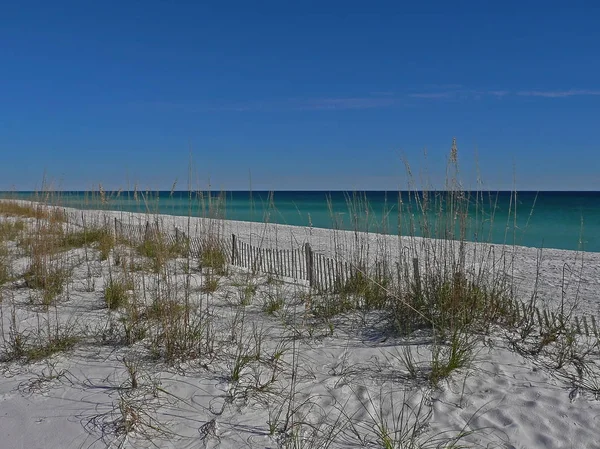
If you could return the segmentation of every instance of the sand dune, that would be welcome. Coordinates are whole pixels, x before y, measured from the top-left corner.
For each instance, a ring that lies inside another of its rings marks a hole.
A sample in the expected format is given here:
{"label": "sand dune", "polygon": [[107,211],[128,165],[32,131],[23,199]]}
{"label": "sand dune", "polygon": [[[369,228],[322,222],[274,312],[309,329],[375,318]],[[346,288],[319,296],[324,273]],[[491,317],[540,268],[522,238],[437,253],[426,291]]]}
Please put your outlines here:
{"label": "sand dune", "polygon": [[[103,261],[79,248],[68,250],[73,277],[49,313],[38,306],[33,292],[17,280],[3,287],[2,318],[5,351],[15,330],[34,340],[39,329],[54,328],[57,321],[84,335],[72,349],[35,362],[16,360],[0,362],[0,448],[210,447],[249,448],[449,447],[454,440],[465,447],[506,448],[600,448],[600,403],[594,393],[600,391],[600,370],[595,337],[578,336],[577,348],[588,348],[584,373],[578,373],[575,365],[556,366],[556,348],[551,345],[534,355],[525,341],[517,348],[511,330],[494,328],[484,335],[473,335],[473,361],[433,387],[428,379],[434,346],[430,333],[420,331],[404,338],[387,333],[384,312],[353,312],[332,317],[329,323],[311,320],[306,313],[307,283],[275,282],[263,276],[249,277],[245,270],[231,266],[214,293],[201,291],[211,273],[195,271],[188,277],[181,267],[185,259],[171,261],[168,277],[142,271],[135,274],[140,303],[151,306],[154,293],[169,285],[174,298],[182,297],[186,281],[191,282],[189,299],[209,319],[213,349],[194,358],[169,364],[151,349],[155,331],[150,329],[146,338],[129,345],[119,341],[121,312],[107,310],[103,290],[116,269],[114,255]],[[466,248],[469,267],[491,270],[492,260],[510,260],[508,273],[521,297],[528,298],[536,290],[540,304],[550,308],[575,305],[578,316],[599,316],[600,254],[547,249],[541,252],[533,248],[496,246],[491,257],[489,245],[469,243]],[[309,242],[314,251],[351,258],[356,245],[368,247],[370,257],[384,250],[392,256],[405,247],[422,260],[440,242],[275,225],[159,216],[164,230],[173,230],[175,226],[192,234],[209,230],[259,245],[295,248]],[[72,212],[74,217],[85,217],[86,223],[119,220],[144,226],[148,216],[115,212]],[[14,271],[24,272],[29,259],[9,241]],[[265,313],[265,304],[280,298],[282,305],[274,314]],[[134,389],[125,363],[135,364],[138,384]],[[406,365],[406,353],[414,360],[414,372]],[[241,370],[234,375],[236,364],[243,360]]]}

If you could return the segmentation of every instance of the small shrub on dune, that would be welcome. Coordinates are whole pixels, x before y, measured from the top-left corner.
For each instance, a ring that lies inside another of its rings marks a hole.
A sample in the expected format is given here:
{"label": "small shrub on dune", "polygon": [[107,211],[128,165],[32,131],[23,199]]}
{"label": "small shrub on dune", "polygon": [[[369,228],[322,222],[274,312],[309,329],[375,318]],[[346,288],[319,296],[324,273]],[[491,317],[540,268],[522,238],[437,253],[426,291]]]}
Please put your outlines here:
{"label": "small shrub on dune", "polygon": [[413,284],[411,290],[392,298],[390,310],[397,330],[407,334],[419,328],[436,328],[438,332],[444,332],[459,328],[469,327],[475,331],[486,331],[490,325],[502,322],[509,318],[510,312],[508,308],[508,294],[500,288],[492,287],[467,280],[460,271],[442,280],[433,273],[418,285]]}

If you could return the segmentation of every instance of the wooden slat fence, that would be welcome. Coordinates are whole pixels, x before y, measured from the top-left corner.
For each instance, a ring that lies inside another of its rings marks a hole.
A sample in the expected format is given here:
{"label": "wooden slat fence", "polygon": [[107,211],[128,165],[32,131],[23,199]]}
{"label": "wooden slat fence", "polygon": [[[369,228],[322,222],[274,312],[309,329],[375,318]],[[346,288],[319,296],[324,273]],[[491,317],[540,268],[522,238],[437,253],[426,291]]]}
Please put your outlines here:
{"label": "wooden slat fence", "polygon": [[[360,272],[365,272],[354,266],[346,260],[342,260],[312,251],[310,246],[307,242],[303,247],[291,250],[260,248],[239,240],[236,236],[232,234],[232,264],[259,272],[268,273],[308,281],[310,286],[321,292],[334,292],[338,291]],[[537,327],[539,332],[550,332],[565,326],[567,331],[573,331],[579,334],[600,338],[600,332],[594,316],[588,316],[576,317],[572,320],[565,320],[558,314],[537,307],[532,310],[528,310],[528,306],[522,302],[515,301],[508,304],[514,320],[518,321],[527,317],[534,317],[533,325]],[[400,284],[400,279],[410,276],[417,290],[421,288],[421,275],[419,269],[419,262],[417,258],[413,258],[412,272],[398,262],[393,265],[387,261],[379,261],[374,263],[367,275],[377,280],[390,277],[395,275]]]}
{"label": "wooden slat fence", "polygon": [[242,267],[250,270],[255,273],[261,272],[278,276],[292,278],[296,280],[309,280],[310,261],[307,257],[307,251],[310,251],[310,247],[304,247],[292,249],[265,248],[252,245],[239,239],[233,233],[231,241],[232,256],[231,261],[232,265]]}
{"label": "wooden slat fence", "polygon": [[[232,265],[242,267],[250,270],[279,276],[308,281],[310,286],[322,292],[332,292],[339,291],[352,277],[357,276],[360,270],[356,266],[341,258],[332,257],[312,250],[310,244],[306,243],[302,246],[294,249],[267,248],[255,246],[240,240],[236,235],[232,235],[231,245],[233,257],[231,261]],[[373,276],[377,279],[382,279],[385,275],[390,275],[389,264],[378,262],[369,270],[368,276]]]}
{"label": "wooden slat fence", "polygon": [[[241,267],[256,273],[263,273],[305,281],[318,292],[337,292],[355,276],[365,272],[349,261],[312,251],[309,242],[295,249],[284,249],[259,247],[243,241],[233,234],[230,239],[211,237],[190,237],[177,228],[170,230],[161,229],[158,222],[150,222],[135,224],[125,223],[115,218],[111,227],[117,236],[136,243],[142,243],[146,240],[160,236],[170,243],[188,243],[190,252],[199,255],[205,248],[217,245],[231,265]],[[565,320],[559,314],[538,308],[531,309],[530,305],[516,300],[507,304],[516,322],[528,318],[539,332],[548,332],[564,326],[569,330],[590,337],[600,338],[600,331],[594,315],[576,317],[571,320]],[[409,276],[418,290],[422,282],[418,259],[414,258],[412,270],[397,261],[393,264],[379,261],[374,263],[366,274],[375,279],[397,276],[398,281]],[[83,218],[73,216],[74,221],[79,222]]]}

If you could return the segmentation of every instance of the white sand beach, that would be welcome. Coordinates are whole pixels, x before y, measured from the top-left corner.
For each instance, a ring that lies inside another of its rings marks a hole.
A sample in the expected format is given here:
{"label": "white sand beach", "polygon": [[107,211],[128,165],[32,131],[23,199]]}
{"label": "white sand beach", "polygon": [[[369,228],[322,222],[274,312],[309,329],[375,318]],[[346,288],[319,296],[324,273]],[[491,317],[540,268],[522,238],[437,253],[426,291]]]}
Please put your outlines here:
{"label": "white sand beach", "polygon": [[[348,311],[320,321],[309,315],[307,301],[318,301],[304,281],[250,273],[245,269],[228,265],[226,274],[191,268],[189,258],[177,256],[167,260],[157,273],[147,268],[131,269],[132,284],[128,294],[139,307],[144,334],[131,339],[129,308],[110,310],[105,299],[105,287],[129,265],[140,264],[143,258],[119,243],[103,261],[96,246],[68,248],[49,262],[68,266],[70,277],[49,307],[42,307],[39,293],[23,280],[33,257],[18,244],[18,236],[5,241],[12,276],[1,288],[2,331],[0,373],[0,449],[140,447],[181,448],[436,448],[463,447],[519,449],[556,448],[600,448],[600,344],[592,329],[586,334],[549,336],[534,333],[519,339],[521,329],[495,326],[471,339],[469,361],[432,386],[432,357],[440,351],[429,332],[421,329],[405,336],[388,332],[384,310]],[[485,271],[504,263],[517,297],[526,303],[535,292],[539,306],[548,310],[570,309],[574,316],[600,319],[600,254],[557,250],[466,243],[467,267]],[[267,224],[110,212],[69,210],[73,218],[66,228],[79,229],[71,223],[112,223],[114,219],[143,226],[147,220],[160,220],[161,228],[173,233],[176,226],[190,236],[214,233],[263,247],[298,248],[308,242],[314,251],[351,260],[358,247],[369,248],[368,254],[408,252],[422,264],[429,249],[441,243],[419,239]],[[46,357],[8,356],[20,339],[34,345],[67,331],[77,335],[77,343]],[[189,304],[194,316],[166,325],[167,313],[152,322],[151,309],[160,300]],[[194,349],[184,345],[193,335],[184,333],[172,339],[168,336],[188,325],[199,317]],[[168,344],[181,345],[172,350],[189,356],[167,360]],[[19,220],[15,217],[0,217],[0,224]],[[28,218],[28,230],[37,222]]]}

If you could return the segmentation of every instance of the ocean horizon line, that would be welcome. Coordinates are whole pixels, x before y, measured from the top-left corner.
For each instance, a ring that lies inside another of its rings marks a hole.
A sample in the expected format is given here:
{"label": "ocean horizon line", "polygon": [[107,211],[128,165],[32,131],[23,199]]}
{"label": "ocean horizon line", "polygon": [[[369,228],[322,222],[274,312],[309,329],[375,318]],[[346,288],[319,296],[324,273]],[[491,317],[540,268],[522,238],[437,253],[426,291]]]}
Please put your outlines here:
{"label": "ocean horizon line", "polygon": [[264,193],[287,192],[295,193],[300,192],[329,193],[364,193],[368,192],[379,193],[402,193],[431,192],[442,193],[446,192],[487,193],[591,193],[600,193],[600,190],[535,190],[529,189],[517,190],[495,189],[405,189],[401,190],[379,189],[279,189],[259,189],[253,190],[235,189],[221,190],[209,189],[174,190],[168,189],[161,190],[147,189],[135,189],[131,190],[115,189],[83,189],[79,190],[73,189],[49,189],[45,190],[0,190],[0,194],[12,194],[21,193],[25,194],[38,193],[119,193],[149,192],[158,193],[187,193],[191,192],[232,193],[242,192],[245,193]]}

